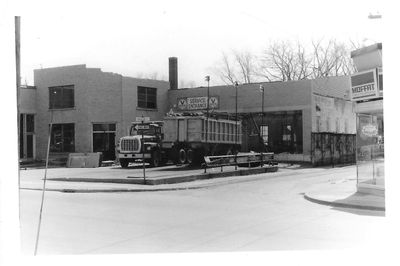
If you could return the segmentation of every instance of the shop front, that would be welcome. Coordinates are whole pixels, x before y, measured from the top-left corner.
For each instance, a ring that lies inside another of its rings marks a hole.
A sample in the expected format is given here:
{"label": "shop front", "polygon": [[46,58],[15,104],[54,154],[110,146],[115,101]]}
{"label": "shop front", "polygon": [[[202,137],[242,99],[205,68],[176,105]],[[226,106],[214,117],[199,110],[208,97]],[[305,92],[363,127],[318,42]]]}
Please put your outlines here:
{"label": "shop front", "polygon": [[385,195],[384,146],[384,129],[383,100],[382,47],[380,43],[351,52],[352,57],[358,71],[351,78],[352,85],[351,90],[351,99],[356,102],[355,109],[357,117],[356,152],[357,170],[357,191],[360,192],[381,195]]}

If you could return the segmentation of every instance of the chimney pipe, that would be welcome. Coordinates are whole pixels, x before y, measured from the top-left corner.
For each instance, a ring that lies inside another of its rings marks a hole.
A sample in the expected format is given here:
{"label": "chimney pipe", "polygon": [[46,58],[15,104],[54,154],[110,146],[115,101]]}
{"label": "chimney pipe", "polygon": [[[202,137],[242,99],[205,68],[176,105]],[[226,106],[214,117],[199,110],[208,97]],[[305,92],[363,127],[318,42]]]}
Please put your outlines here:
{"label": "chimney pipe", "polygon": [[177,57],[170,57],[169,60],[169,77],[170,89],[178,89],[178,68]]}

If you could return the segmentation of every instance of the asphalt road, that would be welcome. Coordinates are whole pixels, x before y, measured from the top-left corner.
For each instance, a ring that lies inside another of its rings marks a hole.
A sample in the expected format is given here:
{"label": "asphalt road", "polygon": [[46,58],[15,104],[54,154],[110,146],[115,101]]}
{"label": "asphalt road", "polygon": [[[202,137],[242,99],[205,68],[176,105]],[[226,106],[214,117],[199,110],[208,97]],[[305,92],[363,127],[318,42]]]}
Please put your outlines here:
{"label": "asphalt road", "polygon": [[[46,192],[38,254],[120,254],[124,253],[171,252],[257,251],[280,250],[360,249],[369,247],[378,241],[382,241],[381,230],[386,220],[382,212],[334,208],[313,203],[305,200],[302,194],[322,182],[355,177],[354,167],[350,168],[343,167],[325,171],[318,171],[306,169],[300,169],[282,176],[192,190],[125,193],[74,193]],[[22,249],[25,254],[33,254],[36,234],[41,193],[40,191],[21,190],[20,196]]]}

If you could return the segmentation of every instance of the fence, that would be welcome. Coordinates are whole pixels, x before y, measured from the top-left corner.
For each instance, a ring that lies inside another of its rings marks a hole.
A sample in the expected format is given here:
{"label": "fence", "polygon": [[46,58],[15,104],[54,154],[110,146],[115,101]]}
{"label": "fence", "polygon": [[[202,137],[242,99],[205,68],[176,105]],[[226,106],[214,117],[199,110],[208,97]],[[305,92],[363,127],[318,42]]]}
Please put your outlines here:
{"label": "fence", "polygon": [[209,156],[204,156],[205,162],[202,166],[204,169],[205,174],[208,168],[220,167],[223,172],[223,166],[229,166],[236,165],[242,167],[251,167],[269,165],[267,166],[276,165],[276,163],[274,160],[274,153],[268,152],[270,153],[240,153],[236,155]]}

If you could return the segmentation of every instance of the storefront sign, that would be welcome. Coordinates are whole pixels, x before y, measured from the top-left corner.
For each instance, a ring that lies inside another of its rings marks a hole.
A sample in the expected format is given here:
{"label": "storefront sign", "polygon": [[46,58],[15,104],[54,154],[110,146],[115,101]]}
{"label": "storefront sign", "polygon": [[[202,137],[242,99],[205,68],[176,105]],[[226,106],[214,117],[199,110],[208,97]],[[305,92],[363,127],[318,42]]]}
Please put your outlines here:
{"label": "storefront sign", "polygon": [[377,125],[369,124],[365,125],[364,125],[361,130],[361,137],[364,138],[377,136],[378,132],[378,130]]}
{"label": "storefront sign", "polygon": [[[177,106],[179,110],[202,110],[207,109],[207,97],[188,97],[186,98],[180,98],[179,97]],[[218,97],[212,96],[214,97],[210,97],[209,104],[209,108],[212,109],[218,109],[219,105],[219,101]]]}
{"label": "storefront sign", "polygon": [[358,114],[357,133],[357,146],[359,147],[368,145],[372,145],[376,143],[376,138],[378,135],[378,126],[377,121],[375,116],[363,114]]}
{"label": "storefront sign", "polygon": [[372,69],[370,70],[356,73],[351,76],[351,101],[357,101],[369,99],[378,98],[379,96],[378,86],[377,73],[377,69]]}

